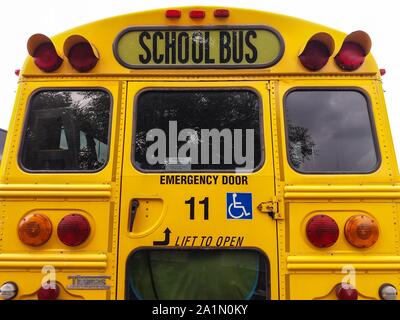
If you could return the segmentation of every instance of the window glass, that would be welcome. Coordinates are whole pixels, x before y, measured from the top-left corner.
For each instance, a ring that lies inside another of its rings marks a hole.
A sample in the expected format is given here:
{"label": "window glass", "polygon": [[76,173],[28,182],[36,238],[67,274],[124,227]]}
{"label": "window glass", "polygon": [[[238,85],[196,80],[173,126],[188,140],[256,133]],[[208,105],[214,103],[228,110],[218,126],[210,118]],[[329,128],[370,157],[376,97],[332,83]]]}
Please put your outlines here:
{"label": "window glass", "polygon": [[236,90],[154,90],[142,92],[136,99],[136,127],[134,153],[133,157],[135,166],[140,170],[171,171],[229,171],[240,170],[252,172],[260,165],[262,160],[260,111],[261,102],[256,92],[240,89]]}
{"label": "window glass", "polygon": [[6,137],[7,135],[7,131],[6,131],[2,129],[0,129],[0,163],[2,158],[2,157],[5,144]]}
{"label": "window glass", "polygon": [[375,170],[379,162],[369,110],[367,99],[361,92],[346,90],[319,90],[315,91],[307,90],[297,90],[289,93],[286,98],[284,107],[288,145],[288,158],[293,168],[301,172],[308,173],[318,172],[323,173],[366,173]]}
{"label": "window glass", "polygon": [[108,160],[109,146],[109,129],[111,106],[111,99],[109,94],[103,91],[95,90],[80,90],[75,91],[71,90],[59,91],[50,90],[37,92],[30,101],[28,116],[21,155],[21,165],[28,170],[53,171],[96,171],[103,167]]}
{"label": "window glass", "polygon": [[133,254],[128,258],[126,275],[127,291],[127,298],[137,300],[214,300],[218,299],[229,300],[262,300],[269,299],[269,274],[267,260],[258,251],[250,250],[198,250],[194,249],[188,250],[170,249],[172,250],[141,250]]}

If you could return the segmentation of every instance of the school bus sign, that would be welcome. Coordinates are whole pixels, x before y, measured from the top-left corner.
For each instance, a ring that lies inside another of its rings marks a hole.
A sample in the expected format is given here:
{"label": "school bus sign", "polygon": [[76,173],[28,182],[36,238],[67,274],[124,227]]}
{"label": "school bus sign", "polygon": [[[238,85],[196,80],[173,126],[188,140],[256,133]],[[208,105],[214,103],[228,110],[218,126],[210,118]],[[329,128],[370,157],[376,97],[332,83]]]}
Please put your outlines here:
{"label": "school bus sign", "polygon": [[242,26],[230,27],[223,26],[202,28],[198,27],[135,27],[129,28],[120,33],[114,44],[114,54],[118,61],[124,66],[131,69],[144,68],[264,68],[276,64],[282,57],[284,50],[284,43],[282,38],[276,30],[263,26]]}

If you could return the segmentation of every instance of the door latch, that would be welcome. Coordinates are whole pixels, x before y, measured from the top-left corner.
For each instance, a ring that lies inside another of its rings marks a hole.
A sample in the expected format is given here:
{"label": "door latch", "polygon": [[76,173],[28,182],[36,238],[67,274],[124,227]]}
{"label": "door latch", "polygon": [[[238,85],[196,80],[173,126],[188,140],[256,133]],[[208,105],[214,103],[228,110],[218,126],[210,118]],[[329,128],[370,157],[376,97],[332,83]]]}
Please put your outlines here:
{"label": "door latch", "polygon": [[129,224],[128,228],[129,232],[133,232],[133,228],[134,222],[136,215],[137,210],[139,206],[139,202],[137,199],[133,199],[131,203],[129,219]]}
{"label": "door latch", "polygon": [[278,200],[276,199],[271,200],[273,201],[268,201],[260,203],[257,208],[260,212],[265,213],[267,213],[271,218],[275,220],[280,220],[285,218],[280,214],[279,209]]}

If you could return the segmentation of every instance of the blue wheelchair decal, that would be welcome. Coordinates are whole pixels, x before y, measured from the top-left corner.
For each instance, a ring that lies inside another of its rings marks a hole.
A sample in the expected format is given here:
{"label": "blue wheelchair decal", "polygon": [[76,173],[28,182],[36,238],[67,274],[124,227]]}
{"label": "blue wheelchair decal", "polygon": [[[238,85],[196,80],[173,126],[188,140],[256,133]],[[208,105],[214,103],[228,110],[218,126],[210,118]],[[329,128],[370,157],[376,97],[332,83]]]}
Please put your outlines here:
{"label": "blue wheelchair decal", "polygon": [[252,211],[252,193],[227,193],[227,219],[242,220],[250,220],[253,218]]}

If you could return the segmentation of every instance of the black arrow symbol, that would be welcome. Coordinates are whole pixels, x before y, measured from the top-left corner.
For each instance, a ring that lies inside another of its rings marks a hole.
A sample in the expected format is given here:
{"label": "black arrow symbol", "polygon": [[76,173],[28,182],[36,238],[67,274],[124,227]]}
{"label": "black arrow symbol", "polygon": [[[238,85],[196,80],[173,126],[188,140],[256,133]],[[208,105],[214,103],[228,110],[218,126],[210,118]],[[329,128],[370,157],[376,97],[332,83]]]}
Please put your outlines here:
{"label": "black arrow symbol", "polygon": [[170,242],[170,234],[172,233],[169,229],[168,227],[164,232],[165,236],[165,240],[161,241],[154,241],[153,244],[155,246],[165,246],[169,244]]}

